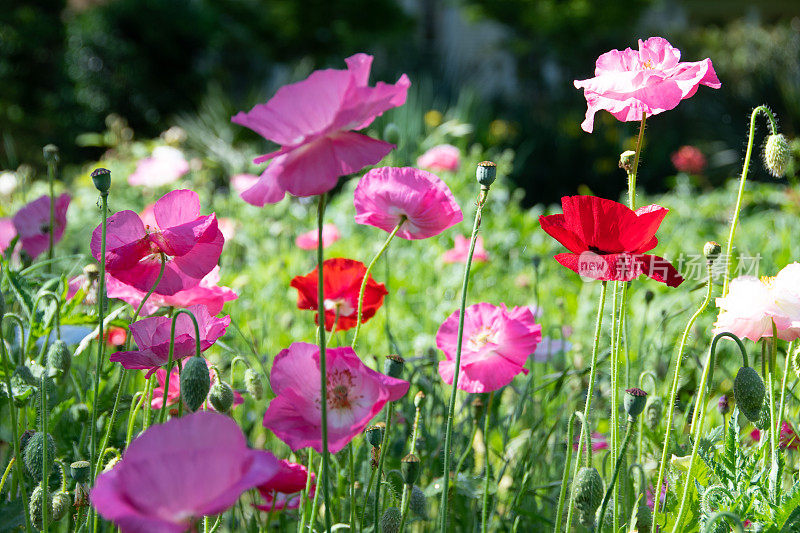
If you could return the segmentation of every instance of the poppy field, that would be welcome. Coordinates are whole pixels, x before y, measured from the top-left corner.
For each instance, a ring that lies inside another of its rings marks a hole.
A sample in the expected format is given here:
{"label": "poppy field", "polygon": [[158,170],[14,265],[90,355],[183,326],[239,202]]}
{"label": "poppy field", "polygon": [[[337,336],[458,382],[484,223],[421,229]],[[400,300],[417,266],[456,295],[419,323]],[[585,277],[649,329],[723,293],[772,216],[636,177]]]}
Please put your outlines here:
{"label": "poppy field", "polygon": [[[721,94],[727,89],[710,58],[687,58],[663,37],[652,37],[603,53],[574,86],[587,100],[581,135],[590,136],[618,121],[630,129],[631,146],[619,155],[618,179],[627,186],[622,198],[603,198],[583,188],[551,205],[523,206],[521,192],[507,178],[515,166],[515,152],[461,141],[472,127],[459,109],[434,111],[406,73],[385,81],[370,74],[377,58],[360,52],[284,85],[250,109],[208,109],[187,139],[187,121],[152,139],[135,139],[121,117],[109,118],[102,156],[66,173],[56,145],[42,148],[47,175],[0,174],[0,532],[269,532],[274,531],[479,532],[791,532],[800,531],[800,392],[800,271],[795,244],[800,233],[800,199],[794,182],[800,144],[785,135],[768,103],[757,102],[741,125],[741,164],[735,176],[719,187],[696,188],[708,163],[700,149],[686,144],[672,155],[674,187],[657,195],[636,187],[653,139],[646,128],[700,92]],[[249,143],[231,141],[242,130],[255,135]]]}

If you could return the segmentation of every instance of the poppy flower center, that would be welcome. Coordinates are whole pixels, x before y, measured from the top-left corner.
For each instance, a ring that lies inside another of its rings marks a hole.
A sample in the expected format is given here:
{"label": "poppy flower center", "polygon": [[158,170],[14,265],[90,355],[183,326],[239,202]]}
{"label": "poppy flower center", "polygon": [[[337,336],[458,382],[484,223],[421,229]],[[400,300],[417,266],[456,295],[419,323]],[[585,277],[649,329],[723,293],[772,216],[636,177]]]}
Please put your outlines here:
{"label": "poppy flower center", "polygon": [[494,342],[494,336],[496,332],[489,326],[482,326],[480,330],[471,336],[469,340],[469,345],[471,349],[476,350],[481,348],[490,342]]}
{"label": "poppy flower center", "polygon": [[337,299],[324,299],[324,309],[327,311],[332,311],[339,314],[339,316],[349,316],[353,314],[356,310],[350,303],[343,298]]}
{"label": "poppy flower center", "polygon": [[353,401],[358,397],[352,394],[355,382],[350,370],[333,370],[328,372],[328,386],[327,384],[328,394],[327,401],[329,409],[336,410],[351,410],[353,406]]}
{"label": "poppy flower center", "polygon": [[766,287],[770,289],[774,288],[774,285],[776,278],[775,276],[762,276],[761,275],[760,280]]}
{"label": "poppy flower center", "polygon": [[645,69],[650,70],[654,68],[652,61],[653,60],[648,59],[642,64],[642,68]]}

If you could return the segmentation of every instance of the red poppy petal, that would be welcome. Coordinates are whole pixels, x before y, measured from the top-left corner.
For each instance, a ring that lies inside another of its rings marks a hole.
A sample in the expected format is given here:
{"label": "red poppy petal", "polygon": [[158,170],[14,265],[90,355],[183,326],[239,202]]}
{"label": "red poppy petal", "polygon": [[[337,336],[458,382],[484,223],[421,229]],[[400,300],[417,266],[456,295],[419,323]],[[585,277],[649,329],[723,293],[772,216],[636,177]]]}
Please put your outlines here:
{"label": "red poppy petal", "polygon": [[665,259],[661,257],[653,255],[639,255],[636,260],[641,266],[642,273],[655,280],[666,284],[671,287],[677,287],[685,280],[671,263]]}
{"label": "red poppy petal", "polygon": [[587,245],[583,242],[580,237],[571,230],[567,228],[565,218],[563,214],[557,214],[546,216],[540,216],[539,221],[542,229],[547,233],[558,241],[573,253],[580,253],[588,249]]}

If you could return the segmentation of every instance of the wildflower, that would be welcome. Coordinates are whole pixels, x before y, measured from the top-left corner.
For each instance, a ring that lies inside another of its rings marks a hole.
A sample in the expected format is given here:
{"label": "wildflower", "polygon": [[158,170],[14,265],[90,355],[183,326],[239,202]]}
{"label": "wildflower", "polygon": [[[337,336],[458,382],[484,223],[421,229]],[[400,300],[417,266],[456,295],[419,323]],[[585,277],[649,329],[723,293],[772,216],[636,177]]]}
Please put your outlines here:
{"label": "wildflower", "polygon": [[[455,235],[455,241],[454,248],[446,251],[442,257],[443,263],[465,263],[469,252],[470,239],[461,235]],[[472,261],[474,262],[485,262],[489,260],[489,255],[484,246],[483,237],[479,235],[476,240]]]}
{"label": "wildflower", "polygon": [[683,282],[683,278],[669,262],[661,257],[645,254],[656,246],[658,242],[655,233],[668,210],[658,205],[649,205],[633,211],[626,206],[617,202],[592,196],[564,196],[562,200],[563,214],[540,216],[539,220],[543,230],[569,249],[569,253],[556,254],[555,259],[564,266],[587,278],[602,280],[630,281],[642,274],[675,288]]}
{"label": "wildflower", "polygon": [[189,163],[181,150],[170,146],[158,146],[153,151],[151,157],[145,158],[139,161],[135,170],[128,178],[129,185],[134,186],[139,185],[152,188],[169,184],[177,180],[189,171]]}
{"label": "wildflower", "polygon": [[[596,452],[608,449],[609,445],[605,435],[599,432],[593,432],[591,436],[592,442],[592,451]],[[578,442],[580,437],[579,435],[575,437],[573,444],[573,449],[576,450],[578,449]]]}
{"label": "wildflower", "polygon": [[[336,330],[348,330],[356,326],[359,290],[366,271],[365,264],[354,260],[342,258],[333,258],[324,261],[323,265],[325,329],[330,332],[333,328],[336,319]],[[319,311],[317,279],[318,268],[305,276],[298,276],[292,279],[291,286],[298,290],[298,308]],[[388,294],[384,284],[376,282],[370,275],[365,290],[361,320],[363,324],[374,316],[382,305],[384,297]],[[315,321],[319,326],[318,312],[315,316]]]}
{"label": "wildflower", "polygon": [[[319,347],[311,344],[296,342],[276,356],[271,370],[270,383],[276,396],[270,403],[263,420],[263,424],[294,450],[309,446],[322,453],[321,429]],[[409,387],[408,382],[381,374],[367,367],[350,347],[327,349],[327,399],[329,452],[336,453],[342,449],[367,426],[388,401],[396,401],[406,394]]]}
{"label": "wildflower", "polygon": [[232,176],[230,181],[233,188],[236,192],[240,195],[255,185],[255,184],[260,178],[254,174],[243,173]]}
{"label": "wildflower", "polygon": [[406,239],[422,239],[434,236],[463,220],[463,216],[461,210],[447,185],[438,176],[425,171],[409,167],[380,167],[367,172],[359,182],[354,193],[354,203],[356,212],[355,221],[360,224],[371,225],[391,233],[398,224],[403,223],[396,236]]}
{"label": "wildflower", "polygon": [[583,88],[588,107],[585,119],[581,126],[584,131],[592,132],[595,112],[606,109],[620,121],[640,121],[643,113],[654,115],[674,108],[683,100],[694,95],[700,85],[705,85],[715,89],[721,86],[709,58],[698,62],[680,62],[680,51],[670,45],[668,41],[660,37],[651,37],[645,41],[639,40],[639,49],[613,50],[603,54],[596,60],[595,78],[573,81],[576,88]]}
{"label": "wildflower", "polygon": [[[782,421],[779,437],[779,445],[781,449],[787,449],[800,450],[800,440],[789,422]],[[761,433],[760,429],[755,429],[750,433],[750,437],[756,442],[760,441]]]}
{"label": "wildflower", "polygon": [[[155,373],[158,384],[153,390],[151,402],[151,408],[155,410],[161,409],[163,404],[166,370],[162,368],[158,368]],[[173,368],[170,374],[169,390],[167,396],[167,407],[175,404],[181,396],[180,377],[177,366]],[[234,390],[234,397],[233,408],[245,402],[242,395],[237,391]],[[205,358],[208,369],[211,384],[213,385],[216,381],[216,374],[211,369],[211,363]],[[214,407],[206,401],[206,405],[212,409]]]}
{"label": "wildflower", "polygon": [[280,463],[270,452],[250,449],[240,429],[232,419],[217,413],[198,412],[151,427],[131,443],[120,462],[110,471],[99,475],[89,495],[92,504],[100,515],[118,525],[123,532],[147,531],[154,532],[177,532],[191,530],[203,516],[219,514],[234,505],[242,493],[249,489],[268,482],[280,471]]}
{"label": "wildflower", "polygon": [[[295,244],[300,248],[306,250],[313,250],[317,249],[318,243],[318,230],[312,230],[298,236],[295,241]],[[341,238],[338,228],[333,224],[324,224],[322,234],[323,248],[326,248]]]}
{"label": "wildflower", "polygon": [[[161,254],[166,255],[167,259],[163,277],[155,289],[159,294],[170,295],[195,286],[216,266],[224,243],[215,215],[201,216],[199,197],[193,190],[177,190],[166,194],[154,204],[153,211],[156,226],[145,225],[139,215],[129,210],[116,212],[108,220],[106,259],[106,272],[118,280],[142,291],[149,291],[158,277],[161,266]],[[101,260],[101,228],[99,224],[92,234],[91,251],[96,260]]]}
{"label": "wildflower", "polygon": [[[44,195],[22,207],[13,217],[12,221],[23,250],[33,259],[48,249],[49,244],[50,220],[50,200],[49,196]],[[66,215],[70,202],[70,194],[64,193],[55,199],[53,240],[54,244],[60,241],[63,235],[66,224]]]}
{"label": "wildflower", "polygon": [[0,218],[0,253],[4,252],[9,246],[17,233],[11,218],[5,217],[7,218]]}
{"label": "wildflower", "polygon": [[418,167],[428,169],[432,171],[449,171],[453,172],[457,171],[460,165],[460,152],[458,148],[449,144],[444,144],[435,146],[427,151],[418,158],[416,163]]}
{"label": "wildflower", "polygon": [[[169,351],[172,318],[159,316],[139,320],[131,325],[130,329],[139,350],[118,352],[110,356],[110,361],[120,362],[125,369],[147,369],[147,379],[161,366],[167,364]],[[230,322],[230,316],[219,318],[211,316],[204,305],[196,305],[188,308],[194,315],[198,323],[200,335],[200,350],[204,351],[214,344],[224,333]],[[173,359],[175,361],[195,354],[195,332],[192,320],[185,314],[180,314],[176,319]]]}
{"label": "wildflower", "polygon": [[280,201],[286,192],[299,196],[311,196],[324,193],[335,187],[340,176],[357,172],[366,166],[378,163],[395,145],[354,132],[364,129],[385,111],[404,104],[410,83],[406,75],[402,75],[395,85],[379,83],[374,87],[367,86],[373,56],[358,53],[346,59],[347,70],[328,69],[315,71],[305,80],[282,87],[267,103],[258,105],[246,113],[240,112],[232,118],[233,122],[249,128],[269,140],[281,145],[280,150],[255,158],[254,164],[273,160],[255,184],[240,195],[249,203],[259,206]]}
{"label": "wildflower", "polygon": [[[298,509],[300,502],[300,492],[305,489],[309,473],[306,467],[300,464],[292,463],[286,460],[281,460],[279,473],[267,483],[256,487],[264,500],[264,504],[254,505],[257,509],[269,512],[287,509]],[[314,499],[316,488],[316,474],[311,473],[311,483],[308,497]]]}
{"label": "wildflower", "polygon": [[[524,366],[541,339],[541,326],[535,323],[534,312],[528,307],[515,307],[509,310],[503,303],[499,307],[488,303],[479,303],[467,307],[465,311],[461,365],[458,387],[470,393],[490,392],[509,384],[518,373],[528,373]],[[440,327],[436,337],[437,347],[445,353],[445,359],[439,362],[439,373],[445,383],[452,384],[454,374],[458,332],[459,311],[454,311]]]}
{"label": "wildflower", "polygon": [[681,147],[671,155],[671,160],[674,167],[680,172],[684,172],[690,174],[702,174],[706,166],[707,162],[705,157],[699,149],[693,146],[686,145]]}

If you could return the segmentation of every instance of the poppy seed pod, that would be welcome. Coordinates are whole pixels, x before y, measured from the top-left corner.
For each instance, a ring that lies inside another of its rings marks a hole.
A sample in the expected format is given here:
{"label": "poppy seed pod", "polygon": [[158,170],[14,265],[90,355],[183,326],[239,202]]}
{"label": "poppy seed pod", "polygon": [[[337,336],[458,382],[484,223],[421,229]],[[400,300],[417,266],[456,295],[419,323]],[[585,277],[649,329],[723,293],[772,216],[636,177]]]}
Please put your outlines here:
{"label": "poppy seed pod", "polygon": [[88,480],[90,467],[90,463],[87,461],[77,461],[70,464],[70,470],[72,478],[78,483],[84,483]]}
{"label": "poppy seed pod", "polygon": [[764,149],[764,162],[767,169],[772,175],[779,178],[783,176],[791,159],[791,151],[787,138],[782,134],[773,134],[768,136]]}
{"label": "poppy seed pod", "polygon": [[263,374],[249,367],[245,372],[244,377],[246,390],[257,402],[264,398],[265,383]]}
{"label": "poppy seed pod", "polygon": [[594,523],[595,514],[603,499],[603,481],[598,471],[592,467],[582,467],[578,472],[575,483],[574,501],[582,523],[588,527]]}
{"label": "poppy seed pod", "polygon": [[24,454],[25,449],[32,436],[35,434],[35,430],[25,430],[20,437],[20,454]]}
{"label": "poppy seed pod", "polygon": [[386,509],[380,521],[380,530],[384,533],[396,533],[400,530],[401,516],[400,510],[396,507],[390,507]]}
{"label": "poppy seed pod", "polygon": [[29,511],[32,523],[38,529],[42,529],[43,525],[43,506],[47,505],[49,509],[52,505],[52,499],[50,494],[48,493],[47,503],[44,500],[44,492],[40,483],[36,486],[31,494],[29,504]]}
{"label": "poppy seed pod", "polygon": [[370,445],[374,447],[379,447],[382,443],[384,432],[384,427],[381,423],[367,427],[365,430],[366,438]]}
{"label": "poppy seed pod", "polygon": [[400,378],[403,372],[405,361],[403,358],[397,355],[387,355],[384,364],[384,374],[390,377],[395,378]]}
{"label": "poppy seed pod", "polygon": [[195,412],[202,405],[209,393],[210,387],[210,378],[207,364],[204,358],[196,356],[189,359],[184,366],[181,372],[180,379],[180,389],[184,404],[190,412]]}
{"label": "poppy seed pod", "polygon": [[484,188],[488,188],[493,184],[496,179],[497,165],[491,161],[483,161],[478,164],[476,170],[476,178],[479,184]]}
{"label": "poppy seed pod", "polygon": [[626,389],[626,394],[624,398],[624,407],[626,412],[631,420],[636,420],[638,416],[642,413],[646,405],[647,393],[640,389],[636,388]]}
{"label": "poppy seed pod", "polygon": [[653,431],[659,425],[663,411],[663,400],[658,396],[652,396],[646,406],[645,421],[648,427]]}
{"label": "poppy seed pod", "polygon": [[235,399],[232,387],[224,381],[219,382],[214,384],[209,393],[208,397],[211,404],[217,411],[223,413],[229,411]]}
{"label": "poppy seed pod", "polygon": [[756,371],[751,367],[742,367],[738,371],[734,381],[734,398],[740,410],[751,422],[755,422],[759,420],[765,394],[765,387],[763,381]]}
{"label": "poppy seed pod", "polygon": [[59,150],[57,146],[53,144],[48,144],[43,147],[43,156],[45,161],[49,164],[55,164],[59,162]]}
{"label": "poppy seed pod", "polygon": [[53,469],[56,448],[54,440],[50,434],[45,435],[41,432],[36,432],[30,438],[25,446],[25,450],[23,456],[25,464],[29,472],[36,481],[41,481],[43,477],[43,470],[42,472],[44,449],[47,444],[47,455],[48,471],[52,473]]}
{"label": "poppy seed pod", "polygon": [[716,260],[721,252],[721,245],[714,241],[708,241],[704,246],[703,252],[705,257],[707,261],[712,262]]}
{"label": "poppy seed pod", "polygon": [[409,500],[409,509],[416,515],[423,518],[427,518],[428,511],[427,506],[427,499],[422,489],[418,486],[414,485],[411,490]]}
{"label": "poppy seed pod", "polygon": [[401,461],[401,469],[405,484],[412,485],[416,482],[419,476],[421,464],[420,465],[420,460],[415,454],[407,454]]}
{"label": "poppy seed pod", "polygon": [[398,469],[394,469],[386,472],[386,482],[393,493],[397,499],[401,499],[404,485],[403,475]]}
{"label": "poppy seed pod", "polygon": [[102,168],[98,168],[91,173],[91,177],[94,185],[98,190],[102,194],[107,194],[110,188],[111,173],[108,169]]}
{"label": "poppy seed pod", "polygon": [[62,374],[66,374],[70,369],[72,356],[69,351],[66,343],[62,340],[56,340],[49,348],[47,354],[47,363],[49,367],[56,370]]}
{"label": "poppy seed pod", "polygon": [[59,491],[52,495],[50,519],[56,522],[64,518],[68,513],[72,502],[70,497],[67,492],[59,490]]}

